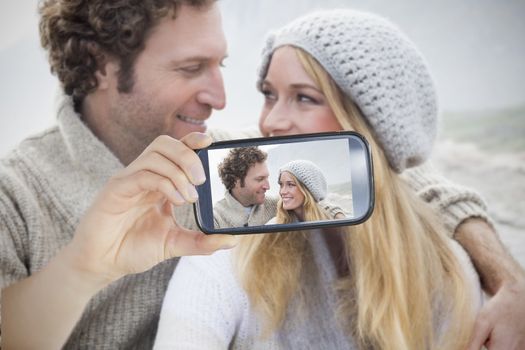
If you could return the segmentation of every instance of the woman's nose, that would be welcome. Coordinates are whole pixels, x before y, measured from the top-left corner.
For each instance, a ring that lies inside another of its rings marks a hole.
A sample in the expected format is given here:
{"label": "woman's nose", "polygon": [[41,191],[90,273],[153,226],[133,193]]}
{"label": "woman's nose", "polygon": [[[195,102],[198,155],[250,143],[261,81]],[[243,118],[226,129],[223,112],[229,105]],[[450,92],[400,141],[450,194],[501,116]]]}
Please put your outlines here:
{"label": "woman's nose", "polygon": [[286,133],[291,129],[293,125],[290,116],[290,114],[285,104],[278,102],[271,107],[271,109],[263,110],[260,119],[259,124],[262,134],[265,135],[273,136]]}

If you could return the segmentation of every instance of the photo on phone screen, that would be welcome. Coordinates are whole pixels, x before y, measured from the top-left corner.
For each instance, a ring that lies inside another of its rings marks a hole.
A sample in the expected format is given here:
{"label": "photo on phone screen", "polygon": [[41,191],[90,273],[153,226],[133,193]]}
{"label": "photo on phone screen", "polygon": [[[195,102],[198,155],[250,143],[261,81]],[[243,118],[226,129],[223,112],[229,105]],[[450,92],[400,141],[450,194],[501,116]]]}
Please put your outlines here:
{"label": "photo on phone screen", "polygon": [[248,233],[286,231],[326,226],[348,225],[361,222],[367,218],[373,207],[373,184],[370,155],[366,141],[359,134],[348,132],[239,140],[215,143],[207,149],[198,151],[207,174],[207,182],[198,188],[199,200],[195,208],[197,221],[202,230],[207,233]]}

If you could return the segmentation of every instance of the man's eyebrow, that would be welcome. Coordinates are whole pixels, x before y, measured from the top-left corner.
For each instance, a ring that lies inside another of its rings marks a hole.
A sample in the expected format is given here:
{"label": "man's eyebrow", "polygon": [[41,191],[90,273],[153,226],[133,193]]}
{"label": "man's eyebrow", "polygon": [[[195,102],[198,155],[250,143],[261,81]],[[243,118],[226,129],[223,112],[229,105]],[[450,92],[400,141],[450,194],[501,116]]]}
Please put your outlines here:
{"label": "man's eyebrow", "polygon": [[[200,55],[196,55],[194,56],[190,56],[177,60],[172,60],[171,59],[170,64],[175,65],[183,64],[189,62],[202,62],[213,61],[214,59],[213,57]],[[220,60],[221,62],[228,58],[228,55],[224,55]]]}

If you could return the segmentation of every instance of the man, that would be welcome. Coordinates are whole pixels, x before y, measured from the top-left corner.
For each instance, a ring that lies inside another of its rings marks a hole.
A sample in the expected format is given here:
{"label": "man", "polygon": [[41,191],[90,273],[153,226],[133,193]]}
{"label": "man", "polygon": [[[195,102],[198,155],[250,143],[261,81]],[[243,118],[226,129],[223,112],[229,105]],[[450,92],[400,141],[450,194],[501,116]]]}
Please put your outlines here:
{"label": "man", "polygon": [[[191,254],[208,254],[219,248],[231,246],[234,242],[230,236],[206,236],[195,230],[189,206],[180,206],[196,200],[195,186],[205,180],[202,165],[191,149],[209,146],[210,138],[200,133],[206,131],[205,122],[213,109],[223,109],[225,102],[221,66],[227,52],[218,6],[211,0],[152,1],[142,2],[122,1],[117,3],[102,1],[48,1],[42,4],[41,37],[44,47],[49,50],[51,67],[61,80],[65,93],[73,97],[65,99],[58,111],[58,126],[25,142],[1,163],[1,211],[0,255],[2,298],[2,348],[72,348],[107,349],[152,347],[162,297],[176,261],[159,262],[177,256]],[[177,206],[172,216],[172,204]]]}
{"label": "man", "polygon": [[259,225],[263,225],[276,214],[276,210],[277,198],[268,198],[265,194],[270,188],[268,179],[269,173],[266,163],[267,154],[256,147],[241,147],[230,150],[227,156],[219,165],[218,170],[220,178],[226,189],[224,198],[217,202],[214,207],[214,222],[216,228],[237,227]]}
{"label": "man", "polygon": [[[131,1],[108,2],[103,0],[69,1],[48,0],[41,3],[41,42],[48,51],[51,66],[61,82],[66,95],[57,113],[58,126],[26,140],[0,163],[0,267],[2,348],[67,348],[83,349],[148,348],[153,344],[162,297],[177,260],[163,261],[175,256],[206,253],[235,244],[231,237],[203,235],[190,229],[195,228],[190,204],[196,197],[194,186],[204,180],[202,166],[191,149],[208,146],[210,138],[194,131],[203,132],[212,110],[224,108],[225,98],[220,66],[226,55],[226,45],[217,6],[213,0]],[[483,342],[490,333],[491,346],[508,349],[523,347],[525,303],[520,297],[525,289],[523,273],[513,264],[490,227],[483,220],[466,218],[484,214],[476,200],[469,200],[455,187],[428,177],[423,183],[419,174],[413,173],[410,183],[420,194],[443,210],[443,218],[456,227],[456,237],[470,253],[488,291],[495,295],[483,310],[474,341]]]}

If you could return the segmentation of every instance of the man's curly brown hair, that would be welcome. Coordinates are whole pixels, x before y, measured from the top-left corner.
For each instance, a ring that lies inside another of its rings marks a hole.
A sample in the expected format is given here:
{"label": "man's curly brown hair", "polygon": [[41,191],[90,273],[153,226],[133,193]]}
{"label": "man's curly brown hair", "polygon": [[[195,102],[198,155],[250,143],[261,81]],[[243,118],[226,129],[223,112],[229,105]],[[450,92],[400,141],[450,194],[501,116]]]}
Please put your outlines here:
{"label": "man's curly brown hair", "polygon": [[267,158],[267,154],[256,147],[240,147],[238,148],[234,148],[230,150],[227,156],[218,166],[218,171],[222,182],[228,191],[234,188],[236,182],[239,178],[241,187],[244,187],[245,183],[244,181],[248,171],[254,164],[264,162]]}
{"label": "man's curly brown hair", "polygon": [[105,60],[106,54],[119,60],[118,86],[119,92],[130,92],[133,86],[133,67],[136,57],[144,48],[146,40],[152,29],[167,15],[172,15],[175,19],[179,6],[184,5],[200,8],[211,4],[215,0],[53,0],[42,0],[38,8],[41,16],[39,27],[41,44],[48,52],[51,72],[57,75],[66,94],[72,96],[77,107],[84,97],[97,87],[95,73]]}

